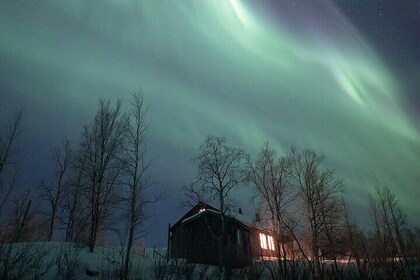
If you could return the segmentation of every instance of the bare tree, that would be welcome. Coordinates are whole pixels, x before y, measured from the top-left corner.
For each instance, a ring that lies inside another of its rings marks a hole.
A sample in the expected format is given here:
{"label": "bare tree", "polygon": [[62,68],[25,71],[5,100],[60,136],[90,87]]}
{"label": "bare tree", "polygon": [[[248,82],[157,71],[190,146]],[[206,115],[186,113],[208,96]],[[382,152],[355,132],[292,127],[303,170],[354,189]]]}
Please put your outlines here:
{"label": "bare tree", "polygon": [[320,237],[320,241],[321,257],[325,259],[333,260],[332,271],[333,275],[332,275],[334,279],[342,279],[343,277],[341,268],[338,264],[338,257],[345,255],[342,251],[342,246],[344,239],[345,226],[344,225],[344,217],[343,206],[342,201],[336,197],[332,197],[326,200],[322,205],[321,210],[322,224]]}
{"label": "bare tree", "polygon": [[61,224],[64,225],[65,231],[65,242],[81,242],[83,238],[86,241],[86,229],[89,220],[88,205],[86,197],[85,189],[89,182],[85,177],[84,174],[86,158],[81,150],[76,150],[72,155],[68,172],[68,180],[62,191],[62,204],[57,217]]}
{"label": "bare tree", "polygon": [[1,244],[0,249],[0,279],[44,279],[55,263],[49,257],[52,253],[50,249],[43,245],[31,242],[24,242],[19,244],[7,243]]}
{"label": "bare tree", "polygon": [[128,113],[128,122],[124,160],[124,170],[127,177],[127,183],[123,189],[124,217],[127,217],[128,227],[128,237],[124,254],[123,275],[122,279],[128,279],[130,270],[130,256],[133,243],[137,237],[140,225],[144,222],[145,216],[145,209],[146,205],[155,201],[148,198],[145,193],[147,184],[145,176],[145,173],[149,166],[149,163],[145,161],[145,155],[147,151],[146,140],[148,129],[148,122],[146,116],[148,109],[144,104],[143,97],[140,93],[133,93],[132,97],[131,106]]}
{"label": "bare tree", "polygon": [[412,261],[412,266],[413,266],[412,270],[414,275],[420,276],[420,228],[416,227],[407,230],[407,240],[409,245],[410,243],[410,246],[408,246],[407,251],[408,259]]}
{"label": "bare tree", "polygon": [[185,199],[181,203],[181,207],[191,208],[195,206],[198,203],[202,202],[209,203],[209,199],[202,189],[197,187],[196,182],[192,182],[192,183],[183,186],[183,195]]}
{"label": "bare tree", "polygon": [[[407,219],[394,193],[391,192],[389,188],[385,187],[376,190],[376,193],[374,197],[370,197],[369,202],[374,227],[375,237],[379,246],[377,246],[377,262],[384,263],[389,263],[386,274],[390,277],[409,279],[414,276],[407,257],[407,246],[406,242],[407,224]],[[397,262],[389,262],[388,259],[397,260]],[[395,264],[399,264],[398,268]]]}
{"label": "bare tree", "polygon": [[304,220],[303,225],[308,234],[308,238],[310,243],[311,260],[310,265],[314,279],[318,279],[322,278],[321,259],[321,238],[328,223],[326,216],[334,213],[337,198],[336,195],[341,191],[342,181],[336,177],[333,171],[328,169],[324,169],[320,166],[325,158],[312,150],[306,149],[299,151],[293,146],[290,153],[290,158],[292,162],[292,174],[299,191],[300,200],[302,212],[301,213]]}
{"label": "bare tree", "polygon": [[208,136],[203,144],[199,148],[199,153],[195,160],[198,164],[198,174],[196,184],[201,193],[205,193],[218,202],[220,211],[221,229],[218,238],[218,244],[219,270],[223,273],[223,277],[226,277],[225,260],[225,254],[223,246],[227,241],[226,232],[226,216],[229,210],[228,201],[231,191],[241,183],[247,180],[247,177],[244,166],[247,159],[246,153],[241,149],[235,148],[227,145],[225,138],[213,136]]}
{"label": "bare tree", "polygon": [[53,182],[48,182],[44,179],[41,184],[41,195],[44,200],[47,201],[50,210],[47,214],[49,222],[49,227],[47,235],[47,241],[51,241],[54,230],[56,226],[56,221],[58,217],[59,212],[63,202],[63,195],[64,191],[69,183],[69,179],[68,176],[71,163],[72,153],[73,153],[70,144],[70,142],[67,138],[61,145],[60,147],[57,147],[52,150],[52,161],[54,165],[54,169],[52,174]]}
{"label": "bare tree", "polygon": [[127,120],[126,115],[122,113],[120,100],[113,106],[109,100],[99,100],[99,107],[93,122],[89,126],[85,126],[82,135],[80,147],[81,153],[85,158],[82,173],[86,183],[85,193],[88,203],[90,219],[89,240],[89,246],[90,252],[93,252],[97,239],[97,234],[101,231],[109,228],[109,224],[112,214],[111,208],[116,202],[116,187],[119,182],[123,165],[120,159],[122,155],[124,147],[124,138],[127,125]]}
{"label": "bare tree", "polygon": [[7,227],[6,226],[7,231],[2,241],[13,242],[20,242],[29,240],[33,229],[31,224],[34,218],[35,214],[33,210],[32,199],[31,194],[29,190],[23,190],[20,194],[16,195],[16,196],[12,201],[10,215]]}
{"label": "bare tree", "polygon": [[17,142],[21,136],[23,131],[22,125],[23,121],[23,111],[18,111],[11,120],[5,122],[5,124],[2,130],[0,130],[0,220],[1,218],[2,210],[11,193],[16,181],[17,177],[17,172],[14,173],[10,181],[6,183],[4,177],[5,172],[10,165],[15,165],[14,159],[15,153],[16,155]]}
{"label": "bare tree", "polygon": [[344,219],[345,241],[344,239],[345,248],[349,249],[349,260],[353,259],[355,260],[359,276],[359,279],[366,279],[366,266],[369,261],[365,253],[364,246],[364,239],[362,231],[360,230],[357,222],[351,213],[348,207],[346,202],[342,199]]}
{"label": "bare tree", "polygon": [[291,162],[287,157],[276,157],[276,151],[266,143],[262,148],[256,160],[248,162],[248,168],[249,178],[256,188],[258,196],[261,200],[264,212],[268,213],[269,217],[269,221],[272,225],[273,231],[275,233],[276,247],[276,251],[278,255],[278,262],[280,275],[277,277],[283,277],[287,274],[286,257],[286,250],[283,238],[288,234],[288,222],[290,218],[288,210],[295,197],[293,186],[291,184],[290,172]]}

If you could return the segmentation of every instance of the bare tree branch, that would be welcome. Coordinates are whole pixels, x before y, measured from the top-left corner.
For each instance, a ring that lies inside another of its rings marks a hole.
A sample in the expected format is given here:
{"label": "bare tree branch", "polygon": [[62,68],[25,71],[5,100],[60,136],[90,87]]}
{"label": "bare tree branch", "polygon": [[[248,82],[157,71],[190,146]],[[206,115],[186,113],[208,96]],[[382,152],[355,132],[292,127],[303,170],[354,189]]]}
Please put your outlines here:
{"label": "bare tree branch", "polygon": [[224,271],[223,275],[226,276],[225,263],[225,253],[223,249],[223,245],[226,239],[226,216],[229,210],[228,202],[231,191],[240,184],[247,180],[247,175],[244,166],[248,156],[243,150],[228,146],[225,138],[213,136],[208,136],[200,147],[198,156],[193,159],[198,165],[198,174],[195,183],[184,189],[186,195],[192,199],[214,199],[219,203],[221,227],[220,236],[218,236],[219,270]]}
{"label": "bare tree branch", "polygon": [[98,110],[92,123],[84,128],[80,145],[81,152],[80,153],[83,157],[82,174],[84,183],[86,183],[84,193],[88,203],[89,209],[90,224],[89,235],[89,246],[90,252],[93,252],[96,242],[98,232],[107,226],[112,214],[111,207],[117,202],[116,189],[118,178],[122,176],[123,164],[120,159],[124,149],[125,140],[127,125],[127,116],[121,112],[121,103],[118,99],[114,107],[109,100],[100,100]]}

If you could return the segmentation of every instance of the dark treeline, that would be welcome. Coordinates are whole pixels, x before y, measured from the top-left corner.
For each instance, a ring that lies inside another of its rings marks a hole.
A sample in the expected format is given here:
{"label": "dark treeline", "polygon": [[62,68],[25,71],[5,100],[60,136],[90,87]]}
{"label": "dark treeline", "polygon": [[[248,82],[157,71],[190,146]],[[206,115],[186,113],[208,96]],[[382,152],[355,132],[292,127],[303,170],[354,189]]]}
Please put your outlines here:
{"label": "dark treeline", "polygon": [[[148,123],[146,116],[148,108],[144,104],[142,94],[134,92],[127,110],[123,109],[120,101],[100,100],[93,120],[82,128],[79,144],[73,146],[69,140],[64,140],[61,145],[52,148],[49,158],[53,171],[44,177],[39,184],[27,188],[17,187],[17,179],[20,174],[16,171],[17,146],[23,132],[23,111],[4,124],[0,137],[0,271],[0,278],[5,279],[14,278],[9,275],[12,269],[9,264],[18,260],[12,260],[16,253],[4,244],[32,241],[63,241],[85,244],[92,253],[100,238],[106,240],[106,232],[117,232],[121,245],[125,249],[120,274],[120,279],[128,279],[130,268],[130,256],[134,243],[144,231],[145,207],[160,198],[145,191],[148,185],[145,173],[150,164],[145,160]],[[40,252],[23,248],[20,259],[32,258],[31,254]]]}
{"label": "dark treeline", "polygon": [[[292,148],[285,155],[279,156],[273,148],[266,143],[257,155],[253,158],[244,151],[235,147],[229,146],[225,138],[209,136],[201,146],[195,159],[198,167],[198,174],[195,182],[184,189],[188,200],[214,202],[221,208],[221,231],[218,240],[226,240],[224,225],[226,217],[235,207],[231,199],[231,191],[242,183],[254,189],[256,201],[260,203],[259,212],[262,220],[274,233],[276,242],[275,261],[262,261],[271,279],[418,279],[420,275],[420,230],[411,228],[395,194],[387,187],[379,185],[369,199],[370,230],[362,231],[344,199],[344,183],[333,170],[325,167],[325,158],[313,150]],[[233,278],[232,273],[223,261],[225,250],[219,245],[219,267],[221,280]],[[254,279],[260,279],[254,275]]]}
{"label": "dark treeline", "polygon": [[[369,230],[363,231],[346,203],[344,196],[344,183],[332,169],[325,168],[325,158],[313,150],[293,147],[283,156],[266,143],[254,158],[240,148],[230,146],[225,138],[208,136],[199,148],[195,161],[198,168],[196,180],[184,189],[189,201],[215,201],[219,206],[221,218],[221,235],[219,239],[219,279],[235,279],[235,272],[228,268],[224,260],[225,217],[233,210],[232,191],[241,188],[253,188],[261,217],[276,235],[276,261],[260,261],[270,279],[420,279],[420,230],[409,226],[406,215],[394,193],[384,186],[379,186],[368,199],[370,222]],[[19,141],[23,132],[24,112],[20,112],[3,123],[0,140],[0,279],[13,279],[9,273],[20,263],[27,263],[26,267],[36,267],[41,252],[23,247],[20,254],[7,245],[32,241],[63,241],[84,244],[92,253],[99,241],[107,237],[105,233],[118,232],[123,250],[118,273],[119,279],[129,279],[132,268],[130,257],[135,241],[144,232],[145,210],[147,206],[162,198],[158,195],[152,195],[146,190],[148,186],[146,174],[150,164],[144,159],[147,151],[146,140],[148,131],[147,108],[140,93],[134,93],[127,110],[123,109],[120,101],[100,100],[93,120],[82,128],[79,142],[73,145],[68,139],[52,149],[49,159],[53,170],[36,185],[25,189],[17,185],[19,174],[16,162]],[[246,271],[248,279],[258,279],[254,263]],[[33,270],[20,270],[17,279],[22,278]]]}

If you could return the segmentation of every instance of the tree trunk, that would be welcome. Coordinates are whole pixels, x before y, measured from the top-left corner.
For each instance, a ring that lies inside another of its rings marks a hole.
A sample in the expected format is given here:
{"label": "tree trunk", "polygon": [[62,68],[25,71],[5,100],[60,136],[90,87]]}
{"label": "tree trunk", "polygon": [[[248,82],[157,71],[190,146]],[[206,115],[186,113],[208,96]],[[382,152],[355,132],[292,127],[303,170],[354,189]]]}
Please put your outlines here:
{"label": "tree trunk", "polygon": [[316,231],[314,231],[313,234],[312,246],[312,250],[314,266],[314,279],[321,279],[322,271],[320,262],[318,241],[318,236]]}
{"label": "tree trunk", "polygon": [[[134,233],[136,220],[135,213],[135,209],[137,198],[136,194],[135,187],[133,187],[133,191],[131,203],[131,213],[130,224],[128,240],[127,246],[125,254],[123,272],[123,280],[127,280],[129,275],[129,270],[130,256],[131,250],[133,243],[134,237]],[[133,183],[136,184],[136,182]]]}
{"label": "tree trunk", "polygon": [[54,206],[52,213],[50,224],[48,235],[47,237],[47,241],[49,242],[51,241],[54,227],[55,218],[56,214],[56,210]]}
{"label": "tree trunk", "polygon": [[94,218],[92,216],[91,223],[90,231],[89,242],[89,249],[90,253],[93,253],[96,241],[96,222]]}
{"label": "tree trunk", "polygon": [[223,212],[221,215],[221,231],[218,242],[219,263],[219,271],[221,274],[221,279],[225,279],[225,271],[224,254],[224,250],[223,246],[225,237],[225,218]]}
{"label": "tree trunk", "polygon": [[127,246],[124,260],[123,277],[124,280],[127,280],[129,276],[129,271],[130,257],[131,249],[133,244],[134,234],[134,228],[135,227],[131,226],[129,232],[129,237]]}
{"label": "tree trunk", "polygon": [[26,207],[22,221],[17,221],[19,222],[15,238],[15,242],[17,242],[21,241],[21,237],[22,237],[23,230],[27,222],[28,214],[29,216],[29,211],[31,204],[32,201],[30,199]]}

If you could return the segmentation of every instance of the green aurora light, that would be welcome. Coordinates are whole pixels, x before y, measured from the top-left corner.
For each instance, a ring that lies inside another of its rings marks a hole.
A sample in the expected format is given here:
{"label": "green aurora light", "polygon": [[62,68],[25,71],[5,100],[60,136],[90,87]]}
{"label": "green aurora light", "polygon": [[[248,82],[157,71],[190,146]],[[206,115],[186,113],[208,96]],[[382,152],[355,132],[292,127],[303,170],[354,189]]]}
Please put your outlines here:
{"label": "green aurora light", "polygon": [[[42,123],[39,130],[28,129],[41,142],[45,138],[47,144],[68,134],[77,140],[81,126],[93,116],[99,97],[126,98],[134,88],[142,87],[146,100],[151,106],[151,155],[158,158],[156,176],[162,185],[173,186],[173,194],[192,177],[194,167],[189,160],[207,134],[225,135],[235,144],[255,154],[266,140],[285,153],[291,144],[313,148],[326,156],[328,162],[345,180],[349,199],[355,205],[366,206],[366,196],[376,186],[386,185],[397,192],[410,217],[420,215],[419,206],[420,134],[406,114],[401,104],[401,84],[369,44],[335,6],[325,1],[313,1],[318,8],[317,17],[306,17],[313,12],[300,7],[288,8],[287,1],[279,5],[275,19],[267,10],[248,1],[233,0],[227,1],[92,1],[36,1],[30,4],[24,1],[5,1],[0,12],[0,49],[2,98],[5,102],[24,103],[32,118]],[[61,117],[53,120],[39,112],[59,112]],[[5,111],[5,103],[0,102],[1,109]]]}

